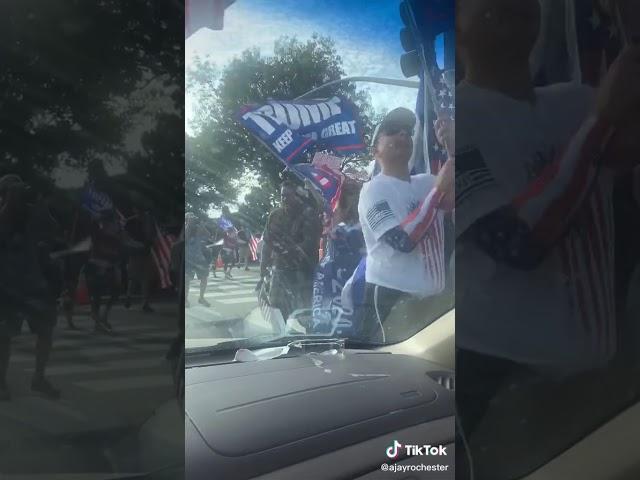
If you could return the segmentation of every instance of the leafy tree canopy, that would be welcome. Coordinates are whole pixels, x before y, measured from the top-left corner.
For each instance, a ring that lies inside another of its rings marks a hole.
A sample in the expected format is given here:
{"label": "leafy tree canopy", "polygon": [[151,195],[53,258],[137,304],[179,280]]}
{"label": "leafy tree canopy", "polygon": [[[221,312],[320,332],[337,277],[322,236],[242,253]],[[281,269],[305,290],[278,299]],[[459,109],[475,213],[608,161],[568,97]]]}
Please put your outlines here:
{"label": "leafy tree canopy", "polygon": [[[271,99],[290,100],[326,83],[345,76],[341,57],[337,53],[333,39],[315,34],[307,41],[285,36],[276,41],[273,55],[265,56],[256,48],[246,50],[220,71],[209,59],[197,59],[187,73],[187,89],[193,103],[193,120],[189,126],[195,135],[186,137],[186,196],[188,209],[204,215],[211,207],[219,208],[223,205],[237,203],[242,188],[252,187],[250,193],[246,195],[237,215],[254,229],[262,228],[265,215],[275,205],[283,166],[272,154],[235,120],[237,112],[245,104],[259,104]],[[358,106],[366,135],[371,135],[375,115],[367,92],[356,88],[352,83],[328,86],[317,96],[326,97],[341,95],[351,100]]]}

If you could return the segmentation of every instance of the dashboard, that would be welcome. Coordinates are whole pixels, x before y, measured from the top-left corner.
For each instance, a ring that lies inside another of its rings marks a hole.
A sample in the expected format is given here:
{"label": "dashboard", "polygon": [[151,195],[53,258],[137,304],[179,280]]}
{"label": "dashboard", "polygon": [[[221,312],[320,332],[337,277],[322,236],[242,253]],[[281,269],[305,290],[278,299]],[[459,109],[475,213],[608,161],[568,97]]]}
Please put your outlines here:
{"label": "dashboard", "polygon": [[[252,363],[226,363],[211,365],[187,362],[185,382],[185,471],[187,479],[213,478],[227,479],[325,479],[422,478],[410,473],[381,477],[381,464],[420,462],[446,464],[447,474],[436,478],[454,478],[454,391],[441,381],[443,374],[450,373],[440,365],[418,357],[386,352],[347,350],[343,353],[331,355],[316,354],[284,357]],[[387,457],[386,450],[396,441],[406,445],[447,445],[446,457],[407,457],[402,454],[392,460]]]}

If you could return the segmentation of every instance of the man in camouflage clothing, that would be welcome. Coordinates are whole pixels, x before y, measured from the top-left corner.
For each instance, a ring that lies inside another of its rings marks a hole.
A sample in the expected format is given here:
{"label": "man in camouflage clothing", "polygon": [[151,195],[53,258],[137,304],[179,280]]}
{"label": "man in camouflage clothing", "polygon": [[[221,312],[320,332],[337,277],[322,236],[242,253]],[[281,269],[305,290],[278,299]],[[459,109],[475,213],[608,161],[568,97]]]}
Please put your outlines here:
{"label": "man in camouflage clothing", "polygon": [[295,310],[311,307],[313,274],[319,259],[319,244],[322,231],[322,225],[318,209],[302,187],[295,184],[293,180],[285,179],[281,189],[281,206],[272,211],[268,219],[264,235],[264,243],[261,262],[261,284],[267,276],[269,268],[273,268],[268,297],[269,305],[280,310],[285,321]]}

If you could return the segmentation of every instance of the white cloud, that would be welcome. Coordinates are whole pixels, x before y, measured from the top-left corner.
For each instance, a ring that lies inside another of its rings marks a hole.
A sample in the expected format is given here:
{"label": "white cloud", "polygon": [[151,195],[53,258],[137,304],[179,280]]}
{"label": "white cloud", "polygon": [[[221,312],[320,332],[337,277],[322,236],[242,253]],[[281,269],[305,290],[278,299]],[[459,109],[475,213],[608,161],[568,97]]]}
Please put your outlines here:
{"label": "white cloud", "polygon": [[[257,46],[263,55],[273,55],[274,41],[282,35],[295,36],[302,40],[308,39],[315,32],[332,37],[335,41],[338,54],[342,57],[344,69],[348,76],[377,76],[403,79],[399,65],[399,56],[384,39],[376,38],[375,32],[371,32],[371,39],[364,44],[351,39],[349,20],[334,22],[329,26],[319,25],[305,18],[290,16],[291,12],[279,12],[274,9],[269,11],[269,15],[261,15],[253,11],[245,4],[238,2],[225,12],[225,27],[223,31],[200,30],[186,42],[186,60],[187,66],[192,63],[195,56],[208,57],[220,67],[224,67],[228,62],[246,49]],[[402,106],[413,109],[415,105],[417,90],[409,88],[362,83],[358,83],[358,88],[367,88],[371,96],[373,107],[378,111]],[[186,106],[188,117],[193,107],[187,92]]]}

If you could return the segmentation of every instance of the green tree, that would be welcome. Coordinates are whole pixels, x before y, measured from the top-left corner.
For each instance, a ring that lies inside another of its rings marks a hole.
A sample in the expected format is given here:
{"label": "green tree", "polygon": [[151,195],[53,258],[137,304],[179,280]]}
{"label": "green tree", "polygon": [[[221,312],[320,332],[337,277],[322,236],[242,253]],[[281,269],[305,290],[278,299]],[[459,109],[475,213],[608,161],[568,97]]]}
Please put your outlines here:
{"label": "green tree", "polygon": [[[176,164],[183,173],[182,158],[166,152],[181,152],[183,148],[184,88],[183,26],[184,2],[123,2],[119,0],[47,2],[36,0],[9,0],[3,3],[0,18],[0,51],[2,58],[0,73],[0,108],[2,120],[0,139],[3,149],[0,159],[0,174],[10,171],[21,174],[28,182],[50,177],[55,168],[64,165],[81,170],[91,158],[112,158],[129,165],[140,184],[164,172],[177,173]],[[170,181],[181,185],[182,173]],[[172,127],[159,133],[159,128]]]}
{"label": "green tree", "polygon": [[235,216],[241,223],[249,227],[254,234],[259,233],[264,229],[268,214],[276,205],[278,198],[277,187],[270,184],[265,184],[253,188],[246,196],[240,205],[238,211]]}
{"label": "green tree", "polygon": [[189,126],[196,134],[199,133],[208,126],[212,119],[215,119],[219,113],[219,108],[217,100],[216,91],[217,84],[219,77],[219,71],[216,65],[208,58],[203,58],[196,56],[185,72],[185,84],[187,95],[187,100],[192,108]]}
{"label": "green tree", "polygon": [[[217,207],[225,203],[236,203],[239,192],[233,181],[245,177],[257,178],[258,185],[245,199],[244,214],[253,217],[262,216],[265,212],[250,215],[247,208],[266,208],[272,205],[277,193],[283,166],[270,152],[236,121],[236,114],[243,105],[264,102],[270,99],[290,100],[326,83],[346,76],[340,59],[332,39],[314,34],[311,39],[303,42],[295,38],[283,37],[276,41],[273,56],[263,56],[257,48],[246,50],[221,70],[212,96],[209,83],[216,68],[209,62],[199,60],[188,74],[189,95],[194,92],[194,101],[200,108],[192,126],[195,137],[187,137],[187,184],[191,178],[194,182],[187,190],[188,203],[196,210],[208,202]],[[357,89],[352,83],[329,86],[317,95],[324,97],[342,95],[358,105],[366,136],[371,134],[374,114],[367,91]]]}

